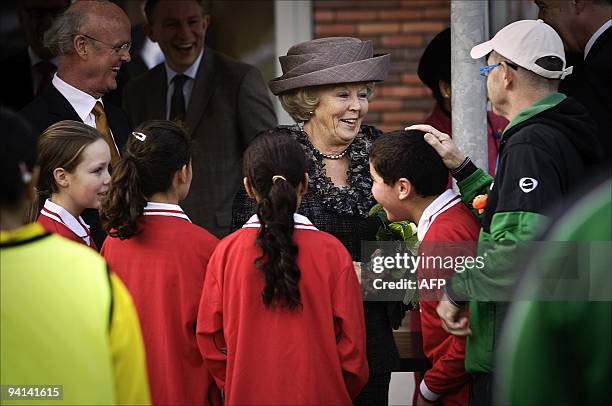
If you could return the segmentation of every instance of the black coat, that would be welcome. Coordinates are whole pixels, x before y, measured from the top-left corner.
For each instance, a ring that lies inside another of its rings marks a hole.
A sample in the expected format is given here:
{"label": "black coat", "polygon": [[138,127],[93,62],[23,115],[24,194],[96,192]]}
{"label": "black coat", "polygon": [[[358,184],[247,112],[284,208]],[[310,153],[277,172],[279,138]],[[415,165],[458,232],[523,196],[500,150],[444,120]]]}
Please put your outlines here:
{"label": "black coat", "polygon": [[16,111],[21,110],[34,99],[34,95],[32,71],[30,58],[26,48],[24,50],[5,59],[0,62],[2,78],[4,78],[2,91],[0,94],[0,104],[11,108]]}
{"label": "black coat", "polygon": [[586,107],[598,127],[597,135],[604,152],[605,158],[608,162],[612,160],[612,27],[610,27],[596,40],[588,54],[586,60],[582,61],[575,65],[573,74],[561,82],[560,92],[573,97]]}
{"label": "black coat", "polygon": [[[46,128],[55,123],[64,120],[82,121],[67,99],[51,84],[36,98],[30,103],[20,112],[40,135]],[[131,130],[126,114],[119,108],[109,103],[104,103],[104,107],[115,142],[120,151],[121,151],[126,142]]]}

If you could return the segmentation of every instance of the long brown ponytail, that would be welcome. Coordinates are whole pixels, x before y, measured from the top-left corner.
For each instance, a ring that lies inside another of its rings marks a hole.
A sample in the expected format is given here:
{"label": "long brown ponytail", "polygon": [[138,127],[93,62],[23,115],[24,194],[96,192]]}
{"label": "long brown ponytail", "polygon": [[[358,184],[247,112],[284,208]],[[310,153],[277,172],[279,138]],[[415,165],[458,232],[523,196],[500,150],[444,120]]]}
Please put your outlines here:
{"label": "long brown ponytail", "polygon": [[306,169],[306,161],[302,147],[294,139],[283,135],[267,134],[257,138],[245,152],[244,161],[244,171],[251,185],[261,198],[255,209],[261,225],[256,242],[264,253],[254,262],[263,274],[265,279],[265,286],[262,293],[262,298],[266,306],[270,307],[275,304],[294,310],[301,306],[300,292],[298,286],[301,274],[296,262],[298,248],[292,238],[294,226],[293,216],[297,205],[297,189],[303,180]]}
{"label": "long brown ponytail", "polygon": [[138,233],[138,219],[142,215],[148,199],[153,194],[166,191],[171,187],[174,174],[185,165],[190,164],[192,151],[192,144],[189,136],[182,127],[173,122],[162,120],[153,120],[142,123],[130,136],[120,160],[114,169],[107,198],[102,204],[100,216],[103,229],[110,235],[122,239],[128,239]]}

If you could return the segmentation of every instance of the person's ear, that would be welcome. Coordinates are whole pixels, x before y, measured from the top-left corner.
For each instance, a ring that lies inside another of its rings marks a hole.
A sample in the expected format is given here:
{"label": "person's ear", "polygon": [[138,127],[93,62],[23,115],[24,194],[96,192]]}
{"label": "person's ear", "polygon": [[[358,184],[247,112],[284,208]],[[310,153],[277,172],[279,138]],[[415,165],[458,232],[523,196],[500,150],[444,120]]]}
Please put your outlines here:
{"label": "person's ear", "polygon": [[253,199],[257,200],[258,198],[257,192],[254,189],[246,176],[243,178],[243,182],[247,195]]}
{"label": "person's ear", "polygon": [[191,164],[186,164],[182,166],[179,172],[179,179],[181,182],[182,183],[187,183],[189,180],[189,174],[190,170],[189,165]]}
{"label": "person's ear", "polygon": [[69,172],[67,171],[63,168],[57,168],[53,170],[53,177],[56,184],[61,188],[66,188],[70,185],[69,178]]}
{"label": "person's ear", "polygon": [[205,31],[205,34],[210,24],[211,18],[210,14],[205,14],[203,17],[203,21],[202,21],[204,33]]}
{"label": "person's ear", "polygon": [[452,89],[450,84],[445,81],[439,79],[438,84],[439,90],[442,97],[446,99],[450,99],[452,96]]}
{"label": "person's ear", "polygon": [[510,88],[514,80],[514,77],[516,73],[511,67],[506,64],[508,63],[502,63],[502,67],[504,72],[503,75],[503,80],[504,88],[506,89]]}
{"label": "person's ear", "polygon": [[411,183],[408,179],[404,178],[400,178],[396,183],[396,188],[398,199],[403,200],[405,200],[409,198],[413,193],[413,188]]}
{"label": "person's ear", "polygon": [[302,180],[298,186],[298,191],[297,189],[298,196],[302,196],[308,191],[309,177],[308,173],[306,171]]}
{"label": "person's ear", "polygon": [[81,59],[85,59],[87,58],[87,54],[88,42],[86,37],[82,35],[78,34],[73,39],[73,47],[76,53]]}

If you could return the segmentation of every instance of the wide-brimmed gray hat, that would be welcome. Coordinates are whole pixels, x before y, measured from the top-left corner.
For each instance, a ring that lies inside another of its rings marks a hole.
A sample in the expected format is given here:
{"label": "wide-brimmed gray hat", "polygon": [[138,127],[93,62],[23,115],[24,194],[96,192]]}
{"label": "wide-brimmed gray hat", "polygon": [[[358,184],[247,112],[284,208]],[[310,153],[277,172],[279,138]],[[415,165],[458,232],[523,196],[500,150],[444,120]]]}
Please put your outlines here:
{"label": "wide-brimmed gray hat", "polygon": [[356,38],[348,37],[329,37],[312,40],[295,45],[290,48],[286,56],[279,57],[283,75],[270,81],[269,86],[272,93],[276,95],[294,89],[313,86],[344,83],[383,81],[387,75],[390,63],[390,54],[373,55],[373,46],[371,41],[362,41]]}

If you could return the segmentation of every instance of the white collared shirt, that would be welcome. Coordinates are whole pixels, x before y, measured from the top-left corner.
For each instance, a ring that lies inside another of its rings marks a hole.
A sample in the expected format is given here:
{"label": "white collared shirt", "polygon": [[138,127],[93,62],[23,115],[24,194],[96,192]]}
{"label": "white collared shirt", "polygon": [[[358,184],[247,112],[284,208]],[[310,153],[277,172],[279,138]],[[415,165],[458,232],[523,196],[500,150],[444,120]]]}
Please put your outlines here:
{"label": "white collared shirt", "polygon": [[[183,92],[185,103],[185,108],[188,108],[195,80],[204,51],[204,47],[199,55],[191,66],[186,70],[182,74],[188,77],[183,86]],[[166,60],[164,63],[165,64],[167,84],[166,107],[166,120],[170,119],[171,100],[174,92],[174,85],[173,78],[180,73],[174,71],[168,64]]]}
{"label": "white collared shirt", "polygon": [[86,245],[91,246],[90,226],[80,217],[76,218],[64,208],[48,199],[45,202],[40,214],[49,218],[55,221],[63,224],[71,230],[76,235],[84,241]]}
{"label": "white collared shirt", "polygon": [[92,127],[96,128],[95,116],[91,113],[97,101],[103,104],[102,99],[96,99],[90,95],[74,87],[61,79],[56,73],[53,78],[52,83],[56,88],[68,101],[74,109],[83,123]]}
{"label": "white collared shirt", "polygon": [[[311,230],[316,231],[318,230],[307,217],[296,213],[295,212],[293,216],[294,222],[294,228],[297,229]],[[243,226],[242,228],[260,228],[261,226],[258,216],[255,213]]]}
{"label": "white collared shirt", "polygon": [[143,215],[148,216],[164,216],[181,218],[191,222],[188,216],[187,216],[179,205],[166,203],[148,202],[143,211]]}
{"label": "white collared shirt", "polygon": [[417,235],[418,241],[422,241],[434,220],[442,213],[451,207],[461,202],[460,196],[452,189],[448,189],[439,196],[426,207],[418,223],[417,230]]}
{"label": "white collared shirt", "polygon": [[[31,76],[33,79],[33,90],[36,91],[39,85],[42,78],[39,71],[36,67],[38,63],[44,60],[38,56],[29,46],[27,50],[29,55],[30,63]],[[57,70],[58,63],[58,59],[59,58],[55,57],[47,61],[54,65]]]}
{"label": "white collared shirt", "polygon": [[612,27],[612,19],[610,19],[599,28],[591,37],[587,43],[585,47],[584,56],[585,61],[587,57],[589,52],[596,41],[608,28]]}

